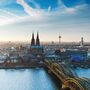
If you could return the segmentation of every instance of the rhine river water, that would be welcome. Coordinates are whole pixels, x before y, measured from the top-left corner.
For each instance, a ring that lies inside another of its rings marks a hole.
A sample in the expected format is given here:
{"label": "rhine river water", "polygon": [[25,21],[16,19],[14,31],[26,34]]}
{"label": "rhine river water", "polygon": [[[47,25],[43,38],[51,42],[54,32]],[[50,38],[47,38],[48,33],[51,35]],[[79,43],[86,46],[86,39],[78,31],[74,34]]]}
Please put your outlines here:
{"label": "rhine river water", "polygon": [[[57,87],[57,86],[54,82],[49,74],[42,68],[38,69],[40,68],[36,69],[10,69],[4,70],[6,69],[0,69],[0,90],[58,90]],[[82,77],[86,77],[90,78],[90,69],[77,69],[76,71],[79,76]]]}
{"label": "rhine river water", "polygon": [[52,80],[50,76],[43,68],[38,69],[32,68],[34,69],[20,69],[14,70],[16,69],[11,69],[3,70],[5,69],[0,69],[0,90],[58,90],[57,88],[57,84],[56,86],[53,80]]}

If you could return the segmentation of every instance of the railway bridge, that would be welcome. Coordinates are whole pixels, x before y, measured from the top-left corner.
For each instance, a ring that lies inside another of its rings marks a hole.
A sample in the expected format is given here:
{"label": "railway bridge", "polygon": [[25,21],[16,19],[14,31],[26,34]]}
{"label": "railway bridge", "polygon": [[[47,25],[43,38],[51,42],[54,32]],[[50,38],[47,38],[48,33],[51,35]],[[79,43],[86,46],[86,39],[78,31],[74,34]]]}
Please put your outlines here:
{"label": "railway bridge", "polygon": [[90,79],[86,78],[82,78],[78,77],[74,71],[65,64],[63,63],[49,61],[45,61],[45,63],[49,71],[51,72],[60,80],[62,85],[61,84],[60,90],[90,90]]}

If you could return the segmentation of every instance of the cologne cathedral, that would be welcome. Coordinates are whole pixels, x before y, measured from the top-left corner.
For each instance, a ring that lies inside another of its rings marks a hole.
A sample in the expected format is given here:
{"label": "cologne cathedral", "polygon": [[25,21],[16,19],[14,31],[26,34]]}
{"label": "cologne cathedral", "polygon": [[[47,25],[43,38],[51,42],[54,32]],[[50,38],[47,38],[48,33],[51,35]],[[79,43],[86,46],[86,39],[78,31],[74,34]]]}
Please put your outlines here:
{"label": "cologne cathedral", "polygon": [[32,33],[31,43],[30,48],[30,54],[31,54],[37,59],[42,60],[43,58],[43,54],[44,50],[43,52],[43,47],[40,43],[39,34],[37,31],[37,36],[35,40],[34,33]]}

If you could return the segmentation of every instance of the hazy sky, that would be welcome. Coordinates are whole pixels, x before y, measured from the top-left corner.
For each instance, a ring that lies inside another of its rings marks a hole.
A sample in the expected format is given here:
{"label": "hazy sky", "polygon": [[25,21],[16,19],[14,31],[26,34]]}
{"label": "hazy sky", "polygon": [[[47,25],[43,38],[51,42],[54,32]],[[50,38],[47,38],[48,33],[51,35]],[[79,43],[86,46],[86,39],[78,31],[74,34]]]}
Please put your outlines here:
{"label": "hazy sky", "polygon": [[58,41],[58,37],[59,33],[60,33],[62,37],[62,41],[80,41],[80,38],[83,37],[85,41],[90,41],[90,0],[0,0],[0,41],[26,41],[31,39],[31,36],[32,32],[35,32],[35,36],[37,31],[41,34],[40,35],[41,41]]}

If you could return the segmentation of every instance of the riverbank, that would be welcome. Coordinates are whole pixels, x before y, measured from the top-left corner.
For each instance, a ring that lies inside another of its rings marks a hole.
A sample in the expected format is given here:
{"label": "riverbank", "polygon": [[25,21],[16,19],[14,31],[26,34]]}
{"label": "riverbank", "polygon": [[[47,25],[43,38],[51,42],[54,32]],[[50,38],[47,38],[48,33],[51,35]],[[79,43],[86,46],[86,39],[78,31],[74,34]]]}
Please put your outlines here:
{"label": "riverbank", "polygon": [[25,69],[34,68],[38,68],[45,67],[45,64],[43,63],[27,63],[19,64],[15,63],[17,64],[14,63],[12,64],[0,64],[0,69]]}

